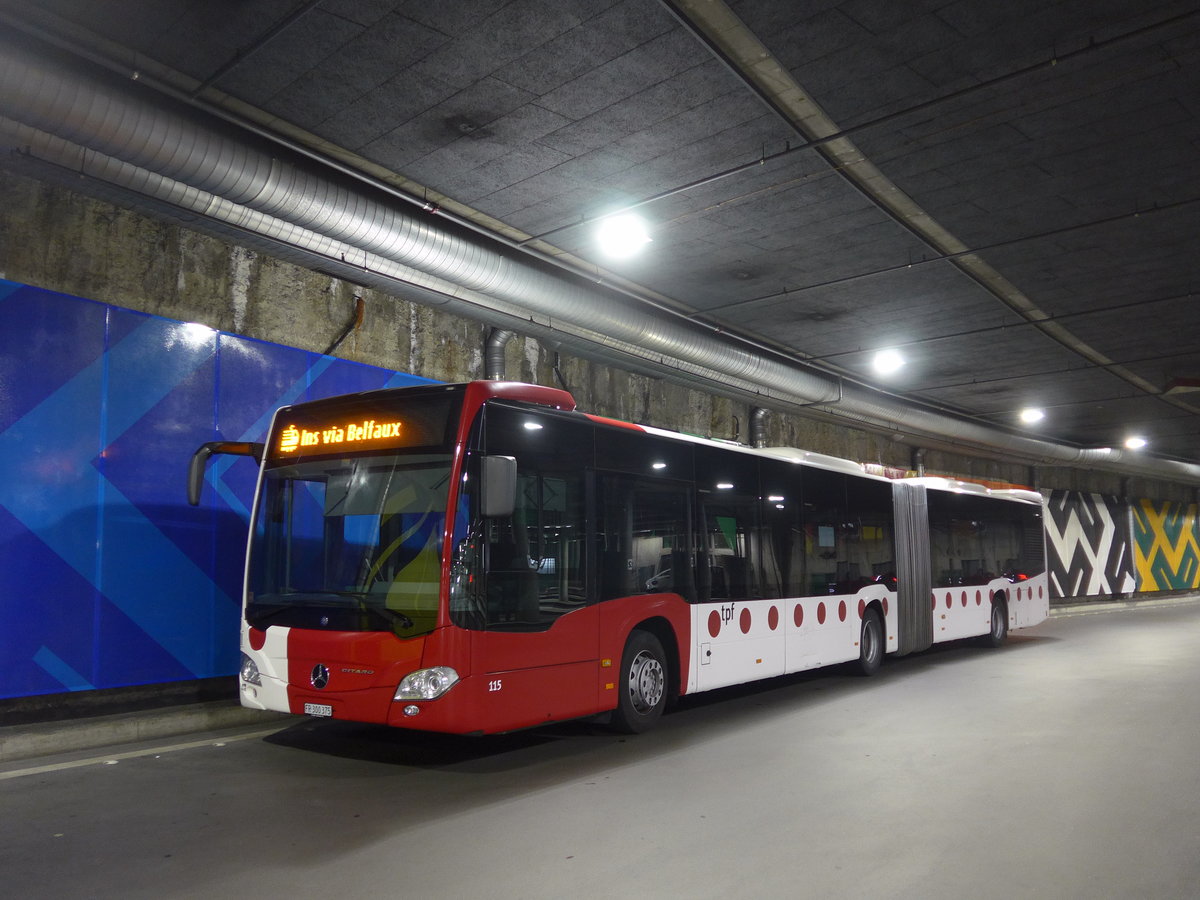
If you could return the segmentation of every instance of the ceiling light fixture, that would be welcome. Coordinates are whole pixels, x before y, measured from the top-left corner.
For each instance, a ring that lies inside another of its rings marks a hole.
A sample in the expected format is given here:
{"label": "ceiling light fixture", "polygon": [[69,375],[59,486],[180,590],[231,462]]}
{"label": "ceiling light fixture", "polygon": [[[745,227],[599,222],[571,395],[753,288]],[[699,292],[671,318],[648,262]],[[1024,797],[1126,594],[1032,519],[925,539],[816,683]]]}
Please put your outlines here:
{"label": "ceiling light fixture", "polygon": [[1046,417],[1043,409],[1030,407],[1021,410],[1019,414],[1020,421],[1026,424],[1032,424],[1041,421]]}
{"label": "ceiling light fixture", "polygon": [[891,349],[885,349],[877,352],[873,359],[873,368],[878,374],[885,375],[893,374],[905,365],[905,361],[903,357],[897,350]]}
{"label": "ceiling light fixture", "polygon": [[604,218],[599,224],[597,230],[597,238],[601,251],[612,258],[627,258],[636,254],[651,240],[648,234],[645,221],[639,216],[631,214],[623,214]]}
{"label": "ceiling light fixture", "polygon": [[1139,450],[1147,446],[1148,441],[1144,438],[1139,436],[1131,436],[1125,440],[1124,445],[1127,449],[1134,450]]}

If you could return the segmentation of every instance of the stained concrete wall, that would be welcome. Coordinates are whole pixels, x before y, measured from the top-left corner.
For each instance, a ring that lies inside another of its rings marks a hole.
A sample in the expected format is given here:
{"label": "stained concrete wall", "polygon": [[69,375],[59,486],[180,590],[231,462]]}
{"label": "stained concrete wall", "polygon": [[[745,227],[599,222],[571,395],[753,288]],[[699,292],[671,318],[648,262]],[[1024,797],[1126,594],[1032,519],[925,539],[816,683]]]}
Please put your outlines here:
{"label": "stained concrete wall", "polygon": [[[448,382],[482,377],[485,325],[312,271],[53,185],[0,169],[0,277],[307,350],[324,352],[354,317],[356,296],[364,299],[365,317],[333,355]],[[558,368],[583,411],[719,438],[749,440],[749,404],[564,354]],[[1196,499],[1193,488],[1098,472],[1054,467],[1034,472],[1026,465],[934,451],[924,453],[928,472],[1062,489],[1188,501]],[[768,442],[899,468],[910,468],[913,448],[886,435],[773,411],[768,422]],[[506,348],[506,377],[556,386],[555,353],[534,339],[518,336]]]}

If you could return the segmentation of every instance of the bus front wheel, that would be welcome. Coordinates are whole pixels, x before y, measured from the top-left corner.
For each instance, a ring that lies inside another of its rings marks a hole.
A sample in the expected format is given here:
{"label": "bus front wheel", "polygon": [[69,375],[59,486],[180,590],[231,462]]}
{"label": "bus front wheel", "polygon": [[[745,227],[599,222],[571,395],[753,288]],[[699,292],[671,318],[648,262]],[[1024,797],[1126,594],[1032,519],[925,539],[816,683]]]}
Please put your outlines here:
{"label": "bus front wheel", "polygon": [[661,715],[666,704],[668,682],[665,656],[661,643],[654,635],[642,630],[636,630],[631,633],[623,653],[620,674],[618,705],[613,715],[612,724],[616,730],[627,733],[641,733],[653,726]]}

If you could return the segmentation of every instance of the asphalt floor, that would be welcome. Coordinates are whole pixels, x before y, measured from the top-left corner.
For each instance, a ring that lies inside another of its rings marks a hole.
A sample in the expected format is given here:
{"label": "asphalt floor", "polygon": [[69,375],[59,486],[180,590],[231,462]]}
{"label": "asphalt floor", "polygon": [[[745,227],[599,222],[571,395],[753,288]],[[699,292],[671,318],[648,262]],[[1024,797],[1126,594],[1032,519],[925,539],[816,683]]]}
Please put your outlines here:
{"label": "asphalt floor", "polygon": [[[236,698],[214,700],[104,715],[0,726],[0,765],[12,762],[119,745],[255,725],[269,725],[274,717],[282,726],[295,717],[280,713],[267,713],[241,707]],[[1196,602],[1200,595],[1190,594],[1153,599],[1098,601],[1054,605],[1050,617],[1098,614],[1113,610],[1175,605]]]}

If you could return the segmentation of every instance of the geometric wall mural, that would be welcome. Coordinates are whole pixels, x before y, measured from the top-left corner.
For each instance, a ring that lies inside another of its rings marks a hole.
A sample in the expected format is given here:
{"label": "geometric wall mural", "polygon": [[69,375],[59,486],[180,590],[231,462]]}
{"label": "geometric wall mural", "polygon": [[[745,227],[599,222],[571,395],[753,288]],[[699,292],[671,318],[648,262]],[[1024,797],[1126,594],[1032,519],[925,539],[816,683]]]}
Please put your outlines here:
{"label": "geometric wall mural", "polygon": [[1198,542],[1196,505],[1143,499],[1132,504],[1133,536],[1140,591],[1185,590],[1200,587],[1200,546]]}
{"label": "geometric wall mural", "polygon": [[194,509],[186,503],[185,475],[191,454],[202,442],[213,440],[263,440],[273,409],[285,404],[343,393],[420,383],[428,380],[0,280],[0,662],[0,698],[196,679],[236,672],[240,584],[256,465],[246,458],[216,457],[209,466],[202,505]]}
{"label": "geometric wall mural", "polygon": [[1047,502],[1047,514],[1045,518],[1046,540],[1051,597],[1113,596],[1133,593],[1136,588],[1134,560],[1129,538],[1128,505],[1116,496],[1070,491],[1052,491]]}

